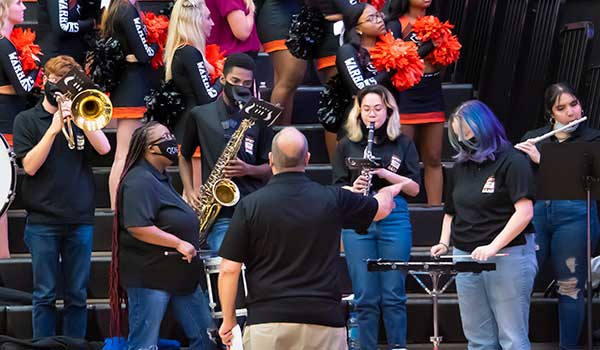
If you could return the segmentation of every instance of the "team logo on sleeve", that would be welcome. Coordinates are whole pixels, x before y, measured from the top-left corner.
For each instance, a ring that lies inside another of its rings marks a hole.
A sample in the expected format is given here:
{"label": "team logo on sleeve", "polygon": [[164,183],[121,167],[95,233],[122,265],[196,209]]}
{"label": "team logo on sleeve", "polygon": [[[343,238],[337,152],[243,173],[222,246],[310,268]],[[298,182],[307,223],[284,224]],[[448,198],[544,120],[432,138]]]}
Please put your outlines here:
{"label": "team logo on sleeve", "polygon": [[252,136],[248,135],[246,135],[244,144],[245,146],[245,152],[251,155],[253,155],[254,146],[255,140]]}
{"label": "team logo on sleeve", "polygon": [[392,155],[389,166],[387,167],[390,171],[395,173],[397,172],[401,165],[401,159],[396,155]]}
{"label": "team logo on sleeve", "polygon": [[485,183],[482,190],[482,193],[494,193],[495,191],[495,178],[493,175],[489,177],[488,178]]}

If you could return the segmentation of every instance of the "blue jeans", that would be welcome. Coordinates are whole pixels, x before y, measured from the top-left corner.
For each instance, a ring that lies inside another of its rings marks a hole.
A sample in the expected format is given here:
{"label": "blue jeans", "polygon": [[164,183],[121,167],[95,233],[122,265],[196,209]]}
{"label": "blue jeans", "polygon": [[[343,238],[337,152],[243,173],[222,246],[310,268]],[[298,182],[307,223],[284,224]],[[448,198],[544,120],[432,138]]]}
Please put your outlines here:
{"label": "blue jeans", "polygon": [[352,283],[360,335],[359,339],[361,349],[370,350],[377,348],[379,317],[382,312],[388,343],[406,347],[406,309],[405,274],[399,271],[379,272],[368,272],[365,260],[379,258],[409,261],[412,242],[412,233],[407,204],[403,197],[399,196],[395,198],[396,207],[389,216],[382,220],[371,224],[366,235],[358,234],[353,230],[343,230],[342,235],[346,259]]}
{"label": "blue jeans", "polygon": [[[558,285],[558,306],[560,337],[560,349],[583,349],[580,339],[583,328],[585,316],[585,304],[584,293],[587,276],[587,220],[586,201],[580,200],[558,200],[554,201],[538,201],[534,207],[534,216],[533,223],[537,232],[536,239],[539,249],[537,255],[539,267],[549,258],[554,271],[554,275]],[[591,211],[591,227],[592,249],[596,246],[599,236],[596,202],[592,202]]]}
{"label": "blue jeans", "polygon": [[194,293],[187,295],[172,295],[165,291],[142,288],[127,288],[129,315],[129,325],[128,350],[157,350],[160,325],[167,308],[170,303],[175,317],[189,339],[189,350],[203,350],[214,349],[214,343],[210,340],[207,329],[212,326],[212,320],[209,313],[208,302],[207,298],[199,286]]}
{"label": "blue jeans", "polygon": [[64,305],[63,320],[63,335],[76,338],[84,338],[86,333],[87,315],[87,290],[91,261],[93,225],[52,225],[26,224],[24,240],[28,247],[32,258],[33,282],[33,310],[32,321],[34,338],[56,336],[56,310],[55,303],[56,297],[57,281],[62,280]]}
{"label": "blue jeans", "polygon": [[207,240],[211,250],[218,252],[229,226],[231,218],[217,218],[211,228],[208,235]]}
{"label": "blue jeans", "polygon": [[[535,240],[533,234],[527,234],[527,241],[525,245],[504,248],[498,253],[507,253],[509,256],[489,258],[488,262],[496,264],[496,270],[479,273],[459,273],[456,278],[456,282],[460,313],[464,333],[468,341],[468,350],[525,350],[530,349],[530,342],[528,336],[530,300],[535,276],[537,272],[537,265],[535,253]],[[454,248],[454,255],[467,255],[470,253]],[[454,261],[473,261],[469,258],[455,258]]]}

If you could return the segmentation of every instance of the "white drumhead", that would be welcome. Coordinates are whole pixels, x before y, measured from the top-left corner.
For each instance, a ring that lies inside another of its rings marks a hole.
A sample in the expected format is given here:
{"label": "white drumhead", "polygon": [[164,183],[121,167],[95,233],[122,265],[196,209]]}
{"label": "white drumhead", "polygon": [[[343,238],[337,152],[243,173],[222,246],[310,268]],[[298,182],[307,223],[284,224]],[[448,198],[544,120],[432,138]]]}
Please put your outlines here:
{"label": "white drumhead", "polygon": [[13,154],[9,147],[7,142],[0,133],[0,215],[2,215],[8,208],[14,197],[14,193],[16,185],[16,166]]}

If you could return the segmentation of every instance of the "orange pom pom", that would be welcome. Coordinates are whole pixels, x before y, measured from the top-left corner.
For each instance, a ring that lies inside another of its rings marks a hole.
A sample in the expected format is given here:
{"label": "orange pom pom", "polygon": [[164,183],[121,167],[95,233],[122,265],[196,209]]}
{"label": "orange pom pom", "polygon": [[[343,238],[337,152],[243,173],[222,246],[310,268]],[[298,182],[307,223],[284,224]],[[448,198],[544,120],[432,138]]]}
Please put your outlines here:
{"label": "orange pom pom", "polygon": [[432,40],[436,48],[425,58],[431,63],[435,65],[447,66],[457,61],[459,57],[461,45],[456,36],[452,34],[452,29],[455,27],[447,21],[442,24],[436,16],[423,16],[416,20],[415,24],[413,26],[413,30],[420,40],[424,42]]}
{"label": "orange pom pom", "polygon": [[225,55],[224,57],[225,52],[220,49],[219,45],[215,44],[206,45],[205,52],[208,63],[212,65],[215,70],[210,74],[211,84],[222,74],[223,69],[225,60]]}
{"label": "orange pom pom", "polygon": [[422,77],[424,69],[424,63],[418,55],[418,49],[415,43],[394,38],[391,32],[384,34],[370,51],[371,61],[378,71],[384,71],[396,70],[396,72],[391,78],[392,84],[400,91],[405,90],[419,83]]}
{"label": "orange pom pom", "polygon": [[15,47],[24,72],[26,75],[38,68],[39,62],[38,56],[42,55],[39,45],[35,44],[36,33],[29,28],[24,30],[21,28],[14,28],[9,39]]}
{"label": "orange pom pom", "polygon": [[157,51],[151,60],[151,66],[155,69],[163,65],[163,55],[168,33],[169,19],[163,15],[157,15],[152,12],[147,12],[142,14],[142,18],[148,32],[146,40],[148,44],[157,44],[158,48]]}
{"label": "orange pom pom", "polygon": [[360,0],[360,2],[367,3],[369,3],[376,8],[377,11],[382,11],[385,4],[385,0]]}

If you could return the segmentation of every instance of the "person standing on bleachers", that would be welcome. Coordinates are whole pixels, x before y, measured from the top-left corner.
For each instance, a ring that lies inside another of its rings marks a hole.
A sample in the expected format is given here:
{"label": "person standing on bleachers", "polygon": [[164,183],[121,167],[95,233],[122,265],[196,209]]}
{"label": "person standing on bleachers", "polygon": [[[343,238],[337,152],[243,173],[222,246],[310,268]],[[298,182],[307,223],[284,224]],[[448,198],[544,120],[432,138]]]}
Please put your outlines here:
{"label": "person standing on bleachers", "polygon": [[[96,23],[96,14],[89,14],[82,13],[82,2],[91,3],[97,8],[96,12],[100,13],[100,1],[84,0],[38,0],[38,19],[39,29],[37,33],[40,39],[40,44],[43,54],[42,59],[44,63],[51,58],[61,55],[67,55],[73,57],[80,65],[84,65],[85,61],[87,47],[83,36],[95,29]],[[91,15],[91,17],[84,17],[87,15]]]}
{"label": "person standing on bleachers", "polygon": [[285,349],[304,350],[347,350],[346,318],[338,282],[338,268],[340,232],[342,228],[352,228],[360,232],[364,231],[372,221],[384,219],[393,209],[393,199],[402,188],[399,184],[388,186],[372,197],[366,197],[336,186],[324,186],[310,180],[304,171],[309,162],[308,142],[302,133],[291,127],[286,127],[273,138],[272,151],[269,155],[269,162],[274,175],[266,186],[241,199],[219,252],[222,259],[218,282],[220,299],[224,316],[219,332],[224,344],[231,345],[234,336],[232,329],[236,325],[235,304],[242,264],[245,264],[248,292],[246,302],[248,314],[243,340],[244,350],[281,350]]}
{"label": "person standing on bleachers", "polygon": [[[200,193],[193,188],[191,159],[197,147],[201,148],[201,165],[202,183],[206,181],[228,142],[241,123],[241,113],[238,105],[251,98],[251,91],[254,81],[255,63],[253,59],[246,54],[241,53],[231,55],[225,60],[221,82],[223,86],[223,93],[215,102],[195,107],[191,110],[189,119],[185,129],[184,138],[181,144],[181,153],[179,159],[179,171],[183,186],[183,198],[194,207],[200,207]],[[262,187],[271,176],[271,170],[268,164],[268,156],[273,136],[273,130],[262,123],[257,121],[246,133],[236,159],[232,160],[224,169],[224,176],[233,180],[237,185],[242,197]],[[208,243],[211,249],[218,250],[228,227],[234,207],[222,207],[218,216],[208,234]]]}
{"label": "person standing on bleachers", "polygon": [[[416,85],[398,94],[398,105],[403,124],[403,133],[412,139],[417,143],[424,168],[424,184],[427,195],[427,204],[434,206],[441,205],[443,189],[443,173],[441,160],[444,137],[445,108],[440,75],[440,67],[432,64],[424,58],[425,68],[421,81]],[[396,36],[406,41],[414,41],[419,47],[419,56],[425,58],[434,48],[432,41],[422,42],[416,38],[411,29],[418,17],[425,16],[431,4],[431,0],[391,0],[389,20],[396,23],[389,26]],[[395,30],[394,25],[399,26],[399,30]]]}
{"label": "person standing on bleachers", "polygon": [[[199,223],[197,215],[174,189],[166,169],[177,161],[178,155],[177,140],[167,127],[157,122],[149,122],[136,130],[133,135],[119,187],[114,229],[112,237],[113,244],[110,277],[111,333],[121,333],[122,312],[128,309],[128,349],[136,350],[147,349],[157,349],[160,325],[169,304],[176,319],[188,338],[190,350],[214,350],[214,344],[209,338],[207,330],[212,324],[207,298],[200,284],[204,276],[202,260],[196,257],[199,241],[198,233]],[[164,251],[175,250],[182,255],[165,256]],[[123,302],[128,306],[125,310],[120,307]]]}
{"label": "person standing on bleachers", "polygon": [[[530,349],[531,345],[528,337],[531,294],[537,269],[534,232],[531,220],[533,216],[534,180],[532,168],[526,156],[514,148],[507,139],[503,126],[490,109],[480,101],[473,100],[462,103],[449,119],[449,137],[451,145],[458,154],[454,157],[456,161],[448,179],[440,241],[430,249],[432,257],[450,253],[450,242],[455,246],[451,253],[460,257],[454,257],[454,262],[475,260],[495,264],[495,270],[481,273],[459,273],[456,277],[456,283],[460,314],[463,330],[468,342],[468,349]],[[501,257],[495,254],[508,254]]]}
{"label": "person standing on bleachers", "polygon": [[405,284],[405,273],[368,272],[365,259],[399,259],[409,262],[412,243],[412,230],[406,196],[415,197],[419,192],[419,184],[420,172],[418,154],[414,143],[406,136],[401,134],[398,110],[393,96],[383,85],[367,86],[359,91],[345,125],[347,134],[338,144],[333,162],[333,183],[357,193],[364,193],[369,178],[359,170],[352,170],[348,168],[346,161],[348,157],[363,158],[367,144],[368,127],[370,123],[374,123],[374,143],[372,147],[372,156],[379,157],[382,167],[369,171],[372,178],[369,192],[376,192],[389,185],[401,184],[401,194],[394,197],[395,207],[387,217],[370,225],[366,234],[357,235],[354,230],[348,229],[342,231],[342,237],[358,315],[359,337],[361,349],[375,349],[377,345],[379,320],[382,313],[389,345],[406,347],[407,322]]}
{"label": "person standing on bleachers", "polygon": [[293,56],[289,51],[285,43],[289,35],[289,28],[292,16],[300,11],[301,0],[263,0],[257,8],[256,25],[258,33],[264,52],[268,53],[272,61],[274,73],[274,80],[270,100],[271,104],[278,104],[283,108],[283,112],[278,122],[281,125],[290,125],[292,121],[292,116],[295,92],[303,80],[307,66],[307,61]]}
{"label": "person standing on bleachers", "polygon": [[[549,258],[557,282],[560,349],[583,349],[582,336],[586,314],[585,307],[585,295],[587,275],[586,237],[587,227],[587,202],[583,200],[540,200],[535,203],[533,223],[536,234],[536,242],[539,247],[537,254],[538,264],[541,268]],[[523,137],[523,142],[514,146],[528,155],[536,169],[540,163],[540,150],[543,145],[549,143],[600,142],[600,131],[584,124],[580,124],[534,144],[526,141],[562,127],[575,120],[581,119],[584,115],[580,101],[573,89],[565,83],[558,83],[547,87],[545,94],[545,113],[549,120],[549,124],[541,128],[527,132]],[[600,238],[598,213],[596,200],[591,202],[591,222],[592,252],[597,245]]]}
{"label": "person standing on bleachers", "polygon": [[49,60],[44,67],[45,98],[34,107],[18,114],[14,124],[14,149],[18,161],[26,173],[21,188],[21,195],[27,214],[24,239],[31,254],[33,277],[33,313],[32,318],[34,338],[55,336],[56,332],[56,294],[58,285],[62,283],[64,306],[62,326],[63,335],[76,338],[84,338],[86,333],[87,315],[87,287],[90,269],[95,205],[94,193],[95,189],[93,173],[89,159],[92,151],[105,156],[110,150],[110,144],[102,130],[85,131],[72,124],[76,145],[76,149],[69,149],[66,138],[62,136],[63,118],[71,115],[71,101],[67,100],[59,106],[56,98],[57,88],[56,83],[73,68],[81,68],[75,60],[68,56],[58,56]]}
{"label": "person standing on bleachers", "polygon": [[236,53],[246,53],[255,59],[260,49],[260,43],[255,24],[255,5],[253,0],[230,0],[226,1],[218,0],[206,0],[206,6],[209,8],[211,16],[215,26],[210,34],[208,38],[208,44],[218,44],[226,56]]}
{"label": "person standing on bleachers", "polygon": [[114,107],[131,107],[126,115],[114,115],[117,122],[117,140],[114,160],[109,177],[109,187],[111,206],[114,210],[117,187],[122,171],[132,133],[141,125],[141,119],[145,110],[145,98],[158,81],[158,77],[152,69],[150,62],[156,53],[158,48],[156,44],[147,44],[147,30],[140,16],[139,6],[135,0],[112,0],[109,6],[105,11],[102,18],[102,30],[101,34],[103,38],[113,37],[119,41],[125,55],[125,67],[121,73],[120,82],[110,94],[111,101]]}
{"label": "person standing on bleachers", "polygon": [[375,46],[378,37],[386,33],[386,29],[384,19],[384,15],[376,10],[371,4],[359,3],[345,9],[343,14],[345,31],[344,36],[344,40],[345,44],[338,49],[336,59],[337,71],[341,76],[345,86],[352,96],[356,96],[359,90],[367,86],[382,84],[386,86],[390,91],[394,91],[390,80],[392,73],[385,71],[379,72],[372,66],[370,55],[368,50]]}
{"label": "person standing on bleachers", "polygon": [[[15,26],[24,22],[24,12],[26,8],[21,0],[0,0],[0,132],[6,139],[8,143],[12,146],[12,138],[14,118],[17,114],[26,108],[26,95],[32,90],[38,71],[37,68],[27,75],[23,74],[23,67],[18,57],[15,45],[9,39]],[[8,222],[6,213],[0,217],[0,258],[9,258],[8,233]]]}

